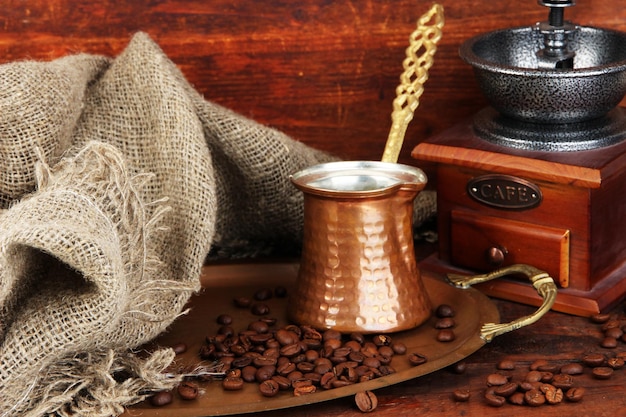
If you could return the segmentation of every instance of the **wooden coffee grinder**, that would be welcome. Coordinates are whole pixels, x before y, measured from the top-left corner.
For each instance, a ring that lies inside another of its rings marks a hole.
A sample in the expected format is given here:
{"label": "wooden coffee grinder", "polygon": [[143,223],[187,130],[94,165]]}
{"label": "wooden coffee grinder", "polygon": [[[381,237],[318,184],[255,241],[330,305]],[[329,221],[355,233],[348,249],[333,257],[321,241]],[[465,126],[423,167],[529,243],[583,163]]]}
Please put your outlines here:
{"label": "wooden coffee grinder", "polygon": [[[588,315],[608,309],[622,299],[626,290],[626,113],[618,105],[626,93],[626,33],[575,25],[563,20],[565,8],[574,5],[574,0],[539,0],[540,4],[549,7],[549,20],[532,26],[501,30],[474,37],[460,47],[460,56],[473,67],[478,82],[490,105],[473,117],[418,145],[411,154],[416,160],[436,162],[439,245],[438,253],[427,259],[420,267],[438,272],[481,272],[516,263],[525,263],[547,271],[560,286],[554,309],[576,315]],[[527,281],[513,277],[483,284],[481,290],[492,296],[535,305],[542,301]]]}

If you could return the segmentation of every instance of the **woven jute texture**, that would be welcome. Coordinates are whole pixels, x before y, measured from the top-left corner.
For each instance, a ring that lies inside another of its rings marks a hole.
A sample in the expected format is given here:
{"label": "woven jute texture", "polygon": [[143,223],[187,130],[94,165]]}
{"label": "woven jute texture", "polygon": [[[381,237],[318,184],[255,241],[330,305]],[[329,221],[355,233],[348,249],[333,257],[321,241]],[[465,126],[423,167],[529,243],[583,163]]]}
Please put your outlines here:
{"label": "woven jute texture", "polygon": [[[301,236],[302,196],[289,182],[289,175],[311,165],[336,159],[202,98],[185,79],[179,70],[146,34],[137,33],[119,56],[112,58],[81,54],[46,62],[17,62],[0,66],[0,416],[82,415],[101,416],[117,415],[150,392],[173,387],[179,380],[164,371],[173,361],[173,351],[164,349],[148,354],[135,349],[157,336],[182,314],[189,297],[199,289],[200,268],[212,247],[240,249],[275,245],[287,241],[298,242]],[[434,199],[426,193],[417,206],[418,220],[433,214]]]}

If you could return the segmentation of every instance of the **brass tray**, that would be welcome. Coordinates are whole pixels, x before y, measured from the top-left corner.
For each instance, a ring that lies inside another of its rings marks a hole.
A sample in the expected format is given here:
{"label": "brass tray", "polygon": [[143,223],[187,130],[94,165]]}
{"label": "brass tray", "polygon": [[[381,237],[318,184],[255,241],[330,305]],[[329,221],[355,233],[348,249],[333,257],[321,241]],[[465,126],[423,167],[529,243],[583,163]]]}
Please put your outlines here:
{"label": "brass tray", "polygon": [[[453,306],[456,312],[455,340],[451,342],[437,342],[434,317],[418,328],[390,335],[394,340],[406,343],[409,352],[419,352],[429,359],[424,365],[412,367],[404,355],[394,357],[391,365],[396,369],[396,373],[366,382],[329,390],[320,390],[312,394],[295,397],[289,390],[271,398],[263,397],[258,391],[258,384],[246,383],[243,390],[232,392],[224,391],[219,380],[201,385],[206,392],[195,400],[185,401],[175,396],[174,402],[164,407],[155,407],[144,401],[129,408],[123,416],[161,416],[192,417],[226,415],[257,412],[300,406],[352,395],[365,390],[373,390],[422,376],[443,368],[465,358],[487,343],[481,336],[481,327],[486,323],[499,323],[500,317],[497,308],[485,295],[471,288],[461,289],[452,286],[441,277],[425,272],[423,278],[424,284],[434,306],[445,303]],[[237,296],[251,296],[259,289],[267,287],[284,286],[289,290],[296,281],[298,263],[282,263],[240,264],[213,265],[204,268],[201,278],[204,291],[190,301],[191,312],[177,320],[168,332],[158,338],[157,343],[162,346],[171,346],[180,342],[187,343],[188,351],[177,358],[177,362],[184,364],[198,364],[200,360],[197,354],[206,336],[215,334],[219,325],[215,322],[218,314],[227,313],[232,316],[234,330],[241,330],[236,326],[245,326],[256,318],[248,310],[235,307],[232,301]],[[278,319],[277,327],[286,323],[286,298],[274,298],[267,301],[271,311],[270,316]]]}

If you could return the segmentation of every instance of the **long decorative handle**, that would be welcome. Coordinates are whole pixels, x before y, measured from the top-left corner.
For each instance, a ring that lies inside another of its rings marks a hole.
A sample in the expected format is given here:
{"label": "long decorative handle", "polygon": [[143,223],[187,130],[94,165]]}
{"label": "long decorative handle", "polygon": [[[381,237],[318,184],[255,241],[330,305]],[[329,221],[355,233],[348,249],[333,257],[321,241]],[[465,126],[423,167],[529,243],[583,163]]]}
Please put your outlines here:
{"label": "long decorative handle", "polygon": [[520,273],[526,275],[530,280],[537,293],[543,298],[543,303],[533,314],[522,317],[509,323],[487,323],[482,326],[481,331],[481,337],[484,341],[489,342],[495,337],[534,323],[552,308],[557,296],[557,288],[552,277],[545,272],[527,264],[517,264],[496,270],[486,274],[470,276],[466,276],[457,274],[448,274],[447,277],[451,283],[460,288],[468,288],[473,285],[489,281],[504,276],[516,273]]}
{"label": "long decorative handle", "polygon": [[406,51],[406,57],[403,62],[404,71],[400,77],[400,83],[396,89],[396,97],[393,102],[392,123],[382,158],[382,162],[397,162],[407,128],[419,103],[419,98],[424,90],[423,86],[428,78],[428,72],[434,61],[436,46],[442,35],[442,30],[444,23],[443,6],[435,3],[429,10],[417,20],[417,27],[410,37],[410,44]]}

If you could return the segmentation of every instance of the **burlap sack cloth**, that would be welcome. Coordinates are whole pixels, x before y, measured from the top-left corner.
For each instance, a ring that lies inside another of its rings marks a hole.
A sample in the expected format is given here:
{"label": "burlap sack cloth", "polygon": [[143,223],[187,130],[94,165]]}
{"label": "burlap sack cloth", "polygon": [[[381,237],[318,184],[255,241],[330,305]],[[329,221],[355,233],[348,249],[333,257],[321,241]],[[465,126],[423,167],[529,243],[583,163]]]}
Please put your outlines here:
{"label": "burlap sack cloth", "polygon": [[[138,402],[150,391],[172,387],[177,381],[162,372],[174,359],[171,349],[159,350],[146,358],[132,350],[157,336],[182,313],[186,302],[199,287],[198,275],[210,248],[239,249],[289,241],[297,242],[301,235],[301,195],[290,183],[287,176],[301,169],[333,158],[203,99],[186,81],[178,69],[144,33],[135,35],[126,50],[115,59],[83,54],[46,62],[19,62],[0,66],[0,318],[0,415],[69,415],[108,416],[123,413],[124,406]],[[417,222],[433,214],[433,197],[426,192],[417,206]]]}

